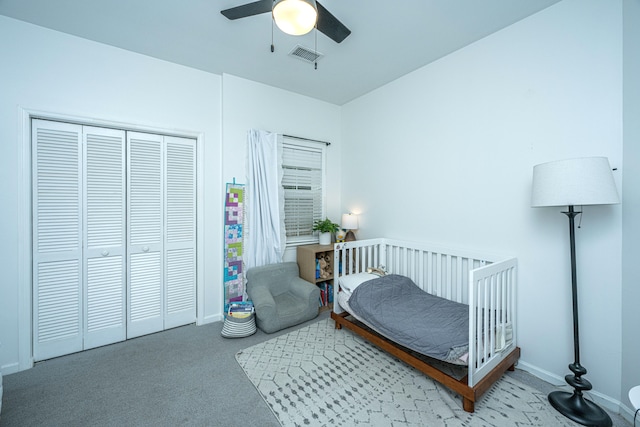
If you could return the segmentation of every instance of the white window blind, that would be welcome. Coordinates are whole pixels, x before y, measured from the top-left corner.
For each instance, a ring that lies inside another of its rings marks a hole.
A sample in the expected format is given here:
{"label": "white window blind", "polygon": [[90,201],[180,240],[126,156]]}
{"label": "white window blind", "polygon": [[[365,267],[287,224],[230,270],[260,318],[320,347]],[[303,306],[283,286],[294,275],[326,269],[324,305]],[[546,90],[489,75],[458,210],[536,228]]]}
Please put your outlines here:
{"label": "white window blind", "polygon": [[284,194],[285,227],[286,231],[287,246],[313,243],[317,243],[318,238],[312,231],[314,222],[322,219],[325,211],[325,193],[324,189],[325,175],[325,154],[326,146],[322,144],[304,142],[284,136],[283,140],[282,161],[283,174],[282,183]]}

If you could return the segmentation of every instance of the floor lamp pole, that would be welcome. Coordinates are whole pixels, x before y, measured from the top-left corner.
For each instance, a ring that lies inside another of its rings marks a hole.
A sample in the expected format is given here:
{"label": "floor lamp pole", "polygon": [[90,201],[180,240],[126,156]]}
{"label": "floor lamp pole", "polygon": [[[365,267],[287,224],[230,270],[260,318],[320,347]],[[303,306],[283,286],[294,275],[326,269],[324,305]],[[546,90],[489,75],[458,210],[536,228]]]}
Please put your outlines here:
{"label": "floor lamp pole", "polygon": [[567,417],[578,423],[588,426],[597,426],[608,427],[612,426],[611,418],[602,408],[588,400],[584,399],[583,392],[593,389],[591,383],[582,377],[588,372],[580,363],[579,339],[578,308],[575,239],[575,217],[582,212],[574,212],[574,206],[570,205],[567,212],[563,212],[569,219],[572,289],[573,320],[574,342],[574,363],[570,364],[569,368],[574,374],[565,376],[566,382],[575,389],[573,393],[561,391],[551,392],[548,396],[549,401],[554,408]]}

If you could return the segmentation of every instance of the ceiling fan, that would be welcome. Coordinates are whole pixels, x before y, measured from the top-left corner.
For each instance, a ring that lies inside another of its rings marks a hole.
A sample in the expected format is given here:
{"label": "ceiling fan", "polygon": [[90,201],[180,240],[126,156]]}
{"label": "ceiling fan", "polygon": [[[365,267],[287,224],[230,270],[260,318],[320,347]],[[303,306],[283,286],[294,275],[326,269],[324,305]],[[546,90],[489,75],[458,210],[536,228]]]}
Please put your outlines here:
{"label": "ceiling fan", "polygon": [[[351,34],[350,30],[325,8],[319,2],[315,1],[317,9],[317,21],[316,26],[317,30],[323,33],[336,42],[341,43],[345,38]],[[274,4],[280,3],[280,1],[268,0],[261,0],[220,11],[222,15],[231,20],[238,19],[269,12],[273,12]]]}

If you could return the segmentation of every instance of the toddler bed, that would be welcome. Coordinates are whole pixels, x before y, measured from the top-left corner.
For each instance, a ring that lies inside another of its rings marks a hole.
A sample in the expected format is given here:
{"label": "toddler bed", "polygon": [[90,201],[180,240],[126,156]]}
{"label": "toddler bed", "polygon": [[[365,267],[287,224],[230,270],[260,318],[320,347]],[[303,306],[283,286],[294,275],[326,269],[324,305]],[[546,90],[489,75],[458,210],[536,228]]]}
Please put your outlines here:
{"label": "toddler bed", "polygon": [[[513,370],[521,352],[516,345],[516,323],[515,302],[517,263],[515,257],[507,259],[415,243],[382,238],[336,244],[334,248],[334,307],[331,316],[338,329],[346,327],[461,395],[465,412],[473,412],[475,402],[507,370]],[[457,365],[465,370],[463,377],[454,375],[448,365]]]}

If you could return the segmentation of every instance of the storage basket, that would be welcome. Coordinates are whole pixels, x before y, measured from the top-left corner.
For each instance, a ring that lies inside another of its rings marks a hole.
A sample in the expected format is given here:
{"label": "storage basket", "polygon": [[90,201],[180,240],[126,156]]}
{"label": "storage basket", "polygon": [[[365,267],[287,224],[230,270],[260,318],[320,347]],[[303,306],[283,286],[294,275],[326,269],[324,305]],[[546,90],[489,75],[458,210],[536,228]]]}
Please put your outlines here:
{"label": "storage basket", "polygon": [[225,318],[221,334],[224,338],[237,338],[249,336],[256,332],[255,313],[254,309],[252,309],[250,314],[245,317],[233,317],[230,310]]}

